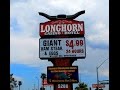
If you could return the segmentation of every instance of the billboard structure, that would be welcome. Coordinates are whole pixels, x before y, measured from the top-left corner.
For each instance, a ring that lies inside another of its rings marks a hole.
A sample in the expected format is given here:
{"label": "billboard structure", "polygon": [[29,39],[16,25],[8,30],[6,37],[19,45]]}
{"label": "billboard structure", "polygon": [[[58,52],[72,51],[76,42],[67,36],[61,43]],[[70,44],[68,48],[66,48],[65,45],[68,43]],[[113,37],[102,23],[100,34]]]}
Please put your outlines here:
{"label": "billboard structure", "polygon": [[105,85],[103,84],[92,84],[92,88],[97,88],[97,87],[101,88],[105,88]]}
{"label": "billboard structure", "polygon": [[[39,12],[39,15],[43,16],[48,19],[51,20],[43,23],[40,23],[39,28],[39,34],[41,38],[39,40],[39,58],[42,59],[47,59],[53,63],[53,66],[51,66],[47,67],[47,79],[48,83],[53,84],[54,84],[54,90],[73,90],[73,86],[72,83],[77,83],[79,82],[78,75],[78,66],[72,66],[72,63],[77,59],[81,59],[86,57],[86,49],[85,40],[84,33],[85,35],[84,25],[84,21],[82,21],[72,20],[74,19],[80,15],[85,13],[85,10],[84,10],[71,15],[66,15],[62,14],[55,16],[51,16],[45,13]],[[65,64],[60,64],[63,63]]]}
{"label": "billboard structure", "polygon": [[78,76],[78,66],[63,67],[54,67],[50,66],[48,67],[47,68],[47,77],[48,83],[78,83],[78,79],[79,81]]}
{"label": "billboard structure", "polygon": [[84,37],[81,37],[77,38],[57,38],[45,39],[47,38],[43,39],[40,39],[39,42],[39,46],[40,44],[39,49],[40,51],[39,56],[41,59],[52,58],[65,58],[63,57],[72,58],[85,58],[86,54],[86,50],[85,39]]}
{"label": "billboard structure", "polygon": [[47,36],[62,35],[72,35],[77,36],[75,35],[83,36],[84,34],[84,22],[83,21],[69,20],[52,20],[54,21],[49,21],[44,23],[40,23],[40,27],[39,34],[41,37]]}

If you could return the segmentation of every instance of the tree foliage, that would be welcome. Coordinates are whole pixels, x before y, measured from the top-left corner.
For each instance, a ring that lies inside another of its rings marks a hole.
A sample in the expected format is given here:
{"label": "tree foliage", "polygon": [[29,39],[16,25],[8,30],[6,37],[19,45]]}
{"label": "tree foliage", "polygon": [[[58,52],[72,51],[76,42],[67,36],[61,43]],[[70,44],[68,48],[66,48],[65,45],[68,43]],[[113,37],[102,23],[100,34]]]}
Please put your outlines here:
{"label": "tree foliage", "polygon": [[42,83],[42,84],[44,88],[44,84],[43,83],[44,83],[44,79],[48,77],[47,76],[45,73],[41,73],[41,76],[40,76],[42,80]]}
{"label": "tree foliage", "polygon": [[21,81],[17,81],[13,76],[13,74],[10,74],[10,90],[14,90],[13,89],[18,87],[19,84],[19,86],[23,84],[22,83]]}
{"label": "tree foliage", "polygon": [[46,78],[46,74],[45,73],[41,73],[41,78],[44,79]]}
{"label": "tree foliage", "polygon": [[77,87],[75,87],[75,90],[88,90],[88,88],[87,84],[86,84],[83,82],[79,83],[81,82],[79,82]]}

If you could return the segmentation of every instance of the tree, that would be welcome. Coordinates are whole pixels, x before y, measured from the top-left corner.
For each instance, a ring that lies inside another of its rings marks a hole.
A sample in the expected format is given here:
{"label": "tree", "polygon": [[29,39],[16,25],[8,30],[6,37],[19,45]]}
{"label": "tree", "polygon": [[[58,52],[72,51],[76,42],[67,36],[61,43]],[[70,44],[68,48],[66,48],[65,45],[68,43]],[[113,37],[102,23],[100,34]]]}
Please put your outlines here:
{"label": "tree", "polygon": [[10,74],[10,83],[12,82],[13,76],[12,78],[13,74]]}
{"label": "tree", "polygon": [[43,88],[44,88],[44,79],[47,77],[45,73],[41,73],[41,76]]}
{"label": "tree", "polygon": [[16,82],[17,82],[13,76],[13,74],[10,74],[10,89],[13,90],[14,87],[15,89],[17,85]]}
{"label": "tree", "polygon": [[79,82],[77,87],[75,87],[75,90],[88,90],[87,86],[88,85],[83,82],[79,83],[81,82]]}
{"label": "tree", "polygon": [[22,85],[22,81],[18,81],[19,89],[20,90],[20,86]]}

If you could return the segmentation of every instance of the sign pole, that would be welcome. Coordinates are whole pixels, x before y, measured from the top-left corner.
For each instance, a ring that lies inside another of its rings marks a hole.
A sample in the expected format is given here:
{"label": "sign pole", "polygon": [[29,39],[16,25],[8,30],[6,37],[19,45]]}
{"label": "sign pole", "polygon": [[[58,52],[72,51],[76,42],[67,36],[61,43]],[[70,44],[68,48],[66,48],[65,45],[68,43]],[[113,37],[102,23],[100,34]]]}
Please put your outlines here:
{"label": "sign pole", "polygon": [[[68,58],[66,59],[56,59],[52,60],[54,67],[55,66],[72,66],[72,62],[73,64],[74,60],[72,60]],[[68,88],[61,88],[59,89],[58,86],[59,83],[55,84],[54,85],[54,90],[68,90],[73,90],[73,84],[71,83],[65,83],[68,84]],[[55,62],[53,62],[53,61],[54,61]]]}

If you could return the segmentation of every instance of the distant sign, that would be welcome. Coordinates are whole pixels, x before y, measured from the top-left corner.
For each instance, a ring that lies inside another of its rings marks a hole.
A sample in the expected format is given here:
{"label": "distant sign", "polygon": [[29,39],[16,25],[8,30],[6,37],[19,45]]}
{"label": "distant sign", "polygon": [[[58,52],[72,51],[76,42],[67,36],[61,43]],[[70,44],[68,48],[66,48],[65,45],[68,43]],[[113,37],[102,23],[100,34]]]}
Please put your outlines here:
{"label": "distant sign", "polygon": [[44,86],[50,85],[54,85],[52,84],[48,84],[47,79],[44,79],[43,83],[42,81],[42,85],[46,85]]}
{"label": "distant sign", "polygon": [[75,35],[84,35],[84,22],[83,21],[69,20],[52,20],[54,21],[49,21],[44,23],[40,23],[40,28],[39,35],[42,37],[48,35],[46,36],[53,35],[72,35],[70,34]]}
{"label": "distant sign", "polygon": [[50,66],[48,67],[47,68],[47,79],[49,83],[78,83],[79,82],[78,79],[79,81],[78,76],[78,66],[73,66],[67,67],[69,66],[65,67],[54,67]]}
{"label": "distant sign", "polygon": [[41,59],[56,58],[64,58],[62,57],[75,58],[73,57],[78,58],[85,58],[86,54],[85,38],[84,37],[80,37],[78,38],[59,38],[43,39],[39,39],[39,46],[40,44],[39,49],[39,56]]}
{"label": "distant sign", "polygon": [[56,86],[56,90],[69,90],[68,84],[59,84]]}
{"label": "distant sign", "polygon": [[59,89],[64,88],[64,89],[68,88],[68,84],[58,84],[58,88],[61,88]]}
{"label": "distant sign", "polygon": [[104,88],[106,86],[103,84],[92,84],[92,87],[95,88],[99,87],[100,88]]}

